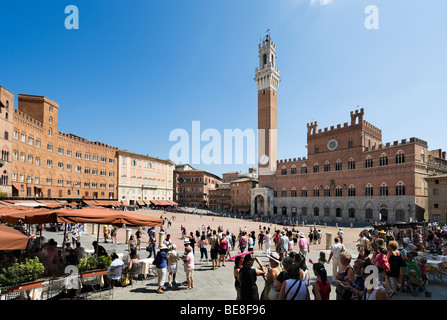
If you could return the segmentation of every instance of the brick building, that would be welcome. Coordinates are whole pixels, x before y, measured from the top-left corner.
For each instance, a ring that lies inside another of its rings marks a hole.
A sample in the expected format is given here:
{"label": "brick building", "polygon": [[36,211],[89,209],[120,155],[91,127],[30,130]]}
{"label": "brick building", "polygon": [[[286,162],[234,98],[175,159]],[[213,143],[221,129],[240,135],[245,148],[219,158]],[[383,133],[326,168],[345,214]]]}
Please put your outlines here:
{"label": "brick building", "polygon": [[[447,173],[447,166],[445,162],[445,153],[429,151],[427,142],[417,138],[404,139],[390,143],[383,143],[381,130],[364,120],[364,108],[350,113],[351,121],[319,130],[317,121],[307,124],[307,147],[308,153],[306,157],[281,160],[275,159],[277,145],[276,134],[266,136],[267,153],[259,151],[259,187],[253,189],[251,202],[253,214],[300,217],[310,220],[343,221],[372,221],[384,220],[392,222],[424,219],[428,209],[426,177],[434,173]],[[259,129],[276,132],[276,94],[278,86],[277,80],[261,82],[257,74],[262,74],[263,79],[276,79],[280,72],[273,67],[276,56],[276,47],[268,36],[259,46],[261,69],[256,68],[256,78],[258,90],[258,119]],[[265,52],[271,57],[267,62],[263,61]],[[269,92],[269,100],[264,96]]]}
{"label": "brick building", "polygon": [[130,205],[134,205],[140,203],[144,205],[151,200],[162,200],[173,201],[173,173],[175,165],[172,161],[160,159],[123,150],[117,150],[118,164],[118,175],[119,179],[118,186],[118,199],[125,202]]}
{"label": "brick building", "polygon": [[10,197],[12,194],[11,175],[12,163],[12,134],[13,130],[12,115],[11,111],[14,111],[14,94],[8,90],[0,86],[0,146],[1,150],[0,167],[1,172],[0,177],[0,194],[5,197]]}
{"label": "brick building", "polygon": [[251,189],[258,187],[258,179],[254,178],[245,177],[245,178],[238,179],[231,182],[231,208],[233,213],[237,213],[241,214],[246,215],[251,213]]}
{"label": "brick building", "polygon": [[224,182],[220,184],[214,189],[209,189],[209,195],[210,209],[213,210],[223,212],[231,212],[231,184]]}
{"label": "brick building", "polygon": [[210,204],[209,193],[211,189],[214,189],[222,183],[222,179],[215,175],[204,170],[195,169],[189,165],[177,165],[174,172],[175,190],[175,200],[179,206],[184,206],[200,208],[209,208]]}
{"label": "brick building", "polygon": [[442,175],[437,175],[424,178],[427,182],[428,190],[428,213],[427,220],[442,223],[447,223],[447,174]]}
{"label": "brick building", "polygon": [[[42,96],[19,94],[17,110],[13,108],[10,103],[13,121],[11,181],[12,181],[12,196],[22,198],[36,198],[77,199],[83,198],[110,199],[117,199],[117,173],[116,154],[117,148],[100,142],[87,140],[76,135],[62,132],[58,130],[58,117],[59,105],[50,99]],[[9,101],[14,101],[12,96]]]}

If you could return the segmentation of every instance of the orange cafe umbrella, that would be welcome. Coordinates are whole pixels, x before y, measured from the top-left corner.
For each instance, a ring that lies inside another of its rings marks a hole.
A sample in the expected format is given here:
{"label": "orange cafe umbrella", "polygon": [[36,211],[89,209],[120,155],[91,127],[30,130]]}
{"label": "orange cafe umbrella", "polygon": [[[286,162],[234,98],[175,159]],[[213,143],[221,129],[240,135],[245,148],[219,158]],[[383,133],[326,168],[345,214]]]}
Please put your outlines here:
{"label": "orange cafe umbrella", "polygon": [[28,224],[36,224],[57,223],[57,218],[54,210],[46,209],[33,209],[31,210],[21,210],[4,213],[0,212],[0,215],[2,222],[6,222],[11,224],[18,225],[21,223]]}
{"label": "orange cafe umbrella", "polygon": [[101,224],[122,225],[124,224],[128,226],[163,226],[163,219],[159,218],[156,218],[140,214],[111,209],[107,209],[100,207],[90,207],[92,208],[74,209],[66,209],[54,210],[57,216],[57,221],[64,223],[86,223]]}
{"label": "orange cafe umbrella", "polygon": [[23,234],[19,231],[9,227],[3,224],[0,224],[0,250],[16,250],[25,249],[27,246],[29,241],[29,237]]}

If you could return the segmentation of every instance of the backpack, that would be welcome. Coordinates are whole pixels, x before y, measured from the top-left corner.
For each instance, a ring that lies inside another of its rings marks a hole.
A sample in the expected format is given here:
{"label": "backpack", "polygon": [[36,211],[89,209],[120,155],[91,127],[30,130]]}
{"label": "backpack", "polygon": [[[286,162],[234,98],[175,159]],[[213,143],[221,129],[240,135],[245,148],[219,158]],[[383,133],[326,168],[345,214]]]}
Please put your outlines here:
{"label": "backpack", "polygon": [[240,247],[242,248],[245,248],[246,246],[246,241],[245,237],[243,237],[242,236],[241,241]]}
{"label": "backpack", "polygon": [[386,255],[382,254],[381,265],[381,266],[386,274],[388,272],[390,271],[390,265],[388,261],[388,259]]}

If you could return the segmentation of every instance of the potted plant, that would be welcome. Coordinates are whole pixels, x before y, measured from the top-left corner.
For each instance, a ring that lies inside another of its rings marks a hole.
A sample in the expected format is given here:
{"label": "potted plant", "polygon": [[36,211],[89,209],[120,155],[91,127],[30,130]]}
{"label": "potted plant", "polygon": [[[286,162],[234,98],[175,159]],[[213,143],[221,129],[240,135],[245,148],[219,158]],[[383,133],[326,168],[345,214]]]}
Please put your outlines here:
{"label": "potted plant", "polygon": [[31,289],[42,286],[42,279],[40,279],[44,273],[44,267],[37,257],[31,259],[27,258],[23,263],[16,262],[11,266],[7,268],[3,268],[0,272],[0,283],[2,287],[2,293],[6,293],[22,291]]}
{"label": "potted plant", "polygon": [[83,278],[92,276],[96,276],[106,274],[108,266],[110,266],[111,262],[111,256],[101,256],[93,255],[88,257],[80,259],[78,266],[79,271],[82,275]]}

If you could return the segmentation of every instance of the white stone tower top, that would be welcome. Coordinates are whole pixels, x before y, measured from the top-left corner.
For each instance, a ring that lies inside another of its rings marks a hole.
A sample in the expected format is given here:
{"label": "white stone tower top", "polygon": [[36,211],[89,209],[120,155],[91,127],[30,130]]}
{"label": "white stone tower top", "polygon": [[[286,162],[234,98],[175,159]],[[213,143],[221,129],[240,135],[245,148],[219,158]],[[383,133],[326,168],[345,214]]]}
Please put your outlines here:
{"label": "white stone tower top", "polygon": [[268,33],[258,47],[259,55],[259,68],[256,68],[255,73],[255,80],[257,85],[258,91],[269,88],[277,91],[280,80],[279,70],[276,66],[276,46],[271,39],[270,35]]}

